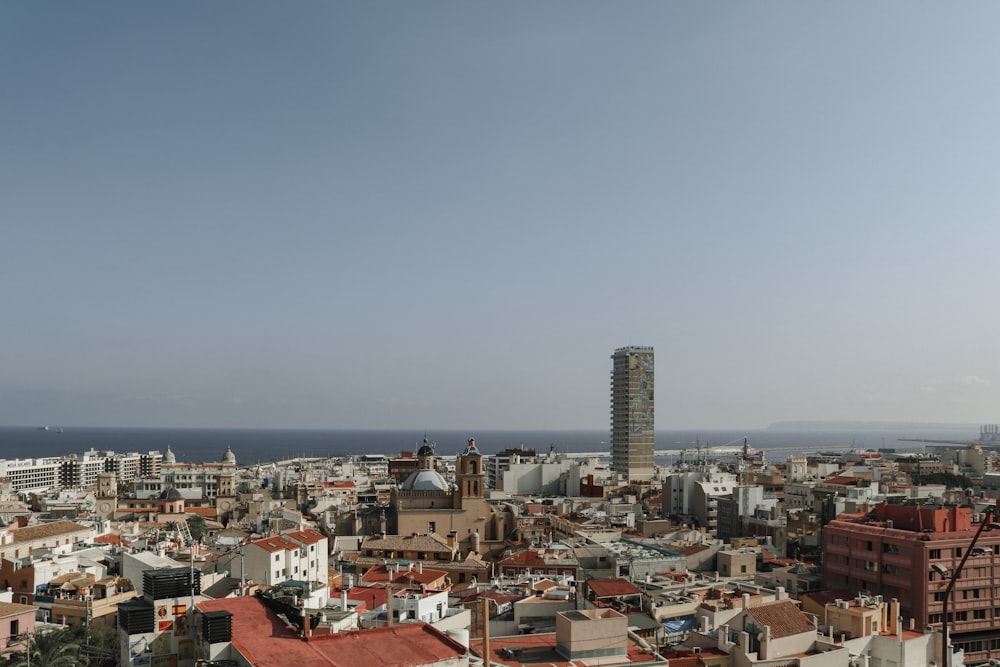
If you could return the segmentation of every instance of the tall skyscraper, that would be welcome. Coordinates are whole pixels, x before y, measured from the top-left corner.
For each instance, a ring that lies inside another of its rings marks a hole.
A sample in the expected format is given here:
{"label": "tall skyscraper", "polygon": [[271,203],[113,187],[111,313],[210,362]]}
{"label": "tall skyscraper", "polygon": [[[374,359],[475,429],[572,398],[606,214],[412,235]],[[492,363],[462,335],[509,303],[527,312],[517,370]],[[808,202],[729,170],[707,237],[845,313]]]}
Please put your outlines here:
{"label": "tall skyscraper", "polygon": [[650,479],[654,474],[654,353],[652,347],[629,346],[617,349],[612,356],[613,366],[611,377],[611,436],[612,470],[625,476],[629,481]]}

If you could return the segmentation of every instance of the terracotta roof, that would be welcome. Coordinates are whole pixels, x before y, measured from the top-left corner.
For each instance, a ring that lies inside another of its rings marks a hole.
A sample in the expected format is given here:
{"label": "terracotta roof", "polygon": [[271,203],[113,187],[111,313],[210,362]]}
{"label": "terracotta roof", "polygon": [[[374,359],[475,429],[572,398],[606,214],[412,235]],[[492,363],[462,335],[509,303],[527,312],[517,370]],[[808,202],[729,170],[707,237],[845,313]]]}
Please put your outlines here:
{"label": "terracotta roof", "polygon": [[465,653],[464,647],[426,623],[403,624],[378,629],[313,636],[305,642],[288,628],[286,624],[254,597],[240,597],[200,602],[197,606],[203,611],[227,611],[232,613],[232,637],[234,647],[250,662],[260,667],[283,667],[287,665],[327,665],[331,667],[408,667],[460,659]]}
{"label": "terracotta roof", "polygon": [[693,555],[710,548],[708,545],[702,544],[694,544],[682,548],[682,554],[685,556],[689,556]]}
{"label": "terracotta roof", "polygon": [[269,537],[255,540],[250,543],[264,549],[269,552],[274,553],[279,551],[292,550],[297,550],[300,545],[282,535],[277,536]]}
{"label": "terracotta roof", "polygon": [[289,531],[282,534],[297,542],[304,544],[315,544],[327,539],[324,535],[318,531],[313,529],[305,529],[307,530]]}
{"label": "terracotta roof", "polygon": [[641,594],[641,590],[624,578],[613,578],[611,579],[601,579],[587,580],[587,584],[597,597],[615,597]]}
{"label": "terracotta roof", "polygon": [[[410,570],[404,569],[393,574],[391,583],[402,585],[416,585],[425,584],[429,585],[447,576],[446,571],[424,567],[422,572],[418,572],[417,569]],[[388,568],[384,565],[377,565],[368,569],[362,577],[362,581],[369,583],[383,583],[389,581],[389,575]]]}
{"label": "terracotta roof", "polygon": [[34,606],[15,603],[0,602],[0,618],[29,613],[34,614],[37,610]]}
{"label": "terracotta roof", "polygon": [[184,514],[192,514],[200,516],[203,518],[214,519],[217,517],[217,510],[213,507],[184,507]]}
{"label": "terracotta roof", "polygon": [[[568,660],[556,652],[556,633],[543,633],[490,638],[490,662],[494,664],[522,667],[528,664],[550,667],[587,667],[597,664],[602,659],[586,658]],[[665,664],[656,660],[655,655],[630,642],[627,646],[627,656],[615,658],[613,664],[624,667],[633,664]],[[481,639],[475,639],[470,642],[470,648],[478,657],[483,655],[483,643]],[[508,657],[504,649],[520,650],[514,657]],[[674,663],[671,659],[670,664],[673,667]]]}
{"label": "terracotta roof", "polygon": [[404,536],[397,535],[373,536],[363,541],[360,547],[363,550],[398,550],[433,552],[448,551],[453,550],[446,539],[435,533]]}
{"label": "terracotta roof", "polygon": [[12,532],[14,543],[21,543],[75,533],[89,531],[88,527],[66,520],[46,523],[20,528]]}
{"label": "terracotta roof", "polygon": [[812,621],[803,613],[792,600],[783,600],[755,607],[749,607],[746,612],[759,627],[769,626],[772,639],[776,639],[808,632],[815,632],[816,628]]}

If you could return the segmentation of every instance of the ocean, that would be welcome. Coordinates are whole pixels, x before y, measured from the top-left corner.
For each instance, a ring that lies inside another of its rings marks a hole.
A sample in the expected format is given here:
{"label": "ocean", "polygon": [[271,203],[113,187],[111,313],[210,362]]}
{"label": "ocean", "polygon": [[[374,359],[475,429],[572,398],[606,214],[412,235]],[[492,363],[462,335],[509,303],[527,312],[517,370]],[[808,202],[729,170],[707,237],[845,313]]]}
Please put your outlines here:
{"label": "ocean", "polygon": [[[123,453],[173,450],[179,462],[217,462],[230,446],[240,465],[299,457],[322,457],[356,455],[368,453],[391,454],[418,449],[425,435],[422,430],[201,429],[191,428],[106,428],[69,426],[42,430],[38,427],[0,427],[0,458],[11,459],[81,454],[92,449]],[[978,425],[850,423],[785,423],[763,429],[745,430],[656,430],[656,450],[694,449],[697,442],[703,447],[739,447],[746,436],[753,449],[772,450],[767,460],[778,461],[797,451],[894,448],[899,449],[920,448],[920,442],[907,442],[900,439],[970,441],[980,438]],[[515,447],[533,448],[539,452],[609,452],[609,430],[443,430],[428,432],[426,438],[435,443],[437,453],[443,456],[460,454],[470,436],[485,455]]]}

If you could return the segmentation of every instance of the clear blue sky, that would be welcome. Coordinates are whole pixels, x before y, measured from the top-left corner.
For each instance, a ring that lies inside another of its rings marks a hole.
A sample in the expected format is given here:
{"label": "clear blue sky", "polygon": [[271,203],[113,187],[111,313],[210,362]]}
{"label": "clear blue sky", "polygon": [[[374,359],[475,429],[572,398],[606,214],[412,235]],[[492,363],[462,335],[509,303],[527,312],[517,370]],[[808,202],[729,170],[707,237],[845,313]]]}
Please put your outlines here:
{"label": "clear blue sky", "polygon": [[755,428],[784,418],[979,422],[1000,421],[1000,40],[1000,5],[990,2],[627,2],[39,2],[10,0],[0,10],[0,424],[376,428],[608,428],[610,356],[616,347],[637,343],[656,347],[657,427]]}

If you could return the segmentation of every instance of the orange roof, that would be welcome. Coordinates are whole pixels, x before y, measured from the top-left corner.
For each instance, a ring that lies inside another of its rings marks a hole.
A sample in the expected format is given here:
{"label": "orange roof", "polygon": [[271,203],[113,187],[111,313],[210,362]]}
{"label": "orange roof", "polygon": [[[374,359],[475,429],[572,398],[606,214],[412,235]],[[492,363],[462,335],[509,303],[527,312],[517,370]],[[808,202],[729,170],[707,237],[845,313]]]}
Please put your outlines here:
{"label": "orange roof", "polygon": [[[555,651],[556,636],[553,632],[543,634],[529,634],[504,637],[495,637],[490,639],[490,661],[494,664],[508,665],[512,667],[523,667],[527,662],[523,660],[526,654],[532,655],[532,663],[537,662],[548,667],[584,667],[595,664],[594,658],[572,660],[568,661]],[[627,657],[622,657],[616,664],[625,666],[633,663],[648,664],[655,662],[655,655],[640,648],[629,641],[627,648]],[[483,640],[473,640],[469,647],[480,657],[483,652]],[[520,649],[519,655],[509,659],[503,648]],[[669,665],[675,665],[672,660]]]}
{"label": "orange roof", "polygon": [[282,534],[291,539],[302,544],[314,544],[326,539],[324,535],[318,531],[313,529],[305,529],[307,530],[291,531]]}
{"label": "orange roof", "polygon": [[[395,584],[407,586],[425,584],[429,585],[447,576],[447,571],[428,568],[424,567],[422,572],[418,572],[417,569],[409,570],[404,569],[393,574],[391,581]],[[370,568],[363,574],[362,581],[366,583],[383,583],[389,581],[390,576],[386,565],[377,565]]]}
{"label": "orange roof", "polygon": [[313,636],[308,641],[304,641],[256,597],[238,597],[200,602],[197,606],[203,611],[227,611],[232,613],[232,638],[234,647],[250,662],[260,667],[282,667],[289,664],[308,665],[327,665],[331,667],[405,667],[458,659],[466,653],[464,647],[436,629],[424,623],[403,624],[378,629]]}
{"label": "orange roof", "polygon": [[641,594],[641,590],[624,578],[613,578],[611,579],[599,579],[587,580],[587,584],[597,597],[615,597]]}
{"label": "orange roof", "polygon": [[184,507],[184,514],[194,514],[204,518],[217,519],[217,510],[213,507]]}
{"label": "orange roof", "polygon": [[815,632],[816,628],[812,621],[801,611],[795,603],[790,600],[784,600],[776,602],[748,608],[746,613],[753,618],[755,623],[760,627],[769,626],[772,638],[776,639],[807,632]]}
{"label": "orange roof", "polygon": [[82,532],[89,531],[88,527],[66,520],[44,523],[25,527],[12,531],[14,543],[23,543],[36,540]]}
{"label": "orange roof", "polygon": [[291,550],[295,550],[299,548],[299,544],[282,535],[264,538],[255,540],[250,543],[264,549],[269,552],[274,553],[280,551]]}

